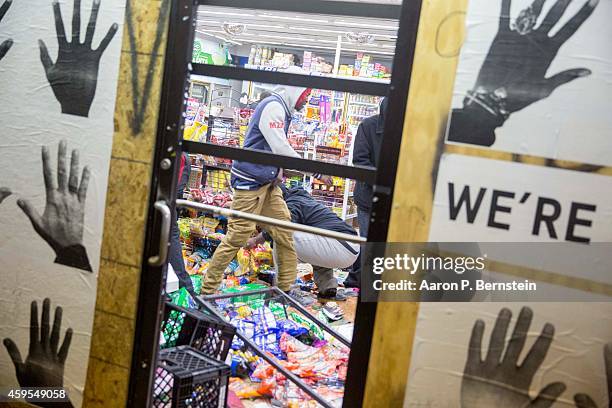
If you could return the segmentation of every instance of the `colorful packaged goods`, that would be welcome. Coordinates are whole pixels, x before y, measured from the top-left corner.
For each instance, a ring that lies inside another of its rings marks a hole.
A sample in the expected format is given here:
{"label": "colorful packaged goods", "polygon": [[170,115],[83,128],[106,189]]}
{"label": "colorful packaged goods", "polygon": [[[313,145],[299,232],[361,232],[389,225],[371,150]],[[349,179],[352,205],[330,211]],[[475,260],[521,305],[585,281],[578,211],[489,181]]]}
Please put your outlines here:
{"label": "colorful packaged goods", "polygon": [[[221,304],[217,303],[228,319],[243,336],[251,340],[261,349],[275,358],[281,366],[299,377],[305,383],[334,406],[341,406],[348,363],[349,349],[330,336],[326,336],[318,325],[303,316],[284,302],[252,295],[249,300],[239,296]],[[266,398],[282,401],[284,406],[307,407],[318,406],[306,393],[286,378],[269,363],[247,352],[243,341],[235,339],[232,344],[231,359],[234,378],[230,381],[230,388],[239,398],[246,399]],[[235,289],[231,291],[238,294],[240,289]]]}

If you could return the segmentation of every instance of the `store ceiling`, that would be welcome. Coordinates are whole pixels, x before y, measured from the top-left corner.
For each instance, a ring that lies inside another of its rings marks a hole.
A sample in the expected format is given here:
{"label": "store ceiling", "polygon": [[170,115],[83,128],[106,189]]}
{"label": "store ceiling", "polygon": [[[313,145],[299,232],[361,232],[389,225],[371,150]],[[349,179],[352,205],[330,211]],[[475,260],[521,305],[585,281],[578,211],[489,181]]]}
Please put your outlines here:
{"label": "store ceiling", "polygon": [[[342,56],[365,51],[381,58],[391,58],[394,53],[398,24],[398,20],[356,18],[315,14],[300,14],[287,12],[202,6],[198,9],[197,22],[197,33],[234,45],[250,45],[254,44],[275,47],[282,47],[324,53],[334,53],[340,35],[342,39]],[[350,42],[347,38],[347,33],[359,34],[363,37],[367,34],[372,37],[369,43]],[[228,34],[224,29],[224,23],[235,25],[245,25],[244,31],[239,34]],[[378,0],[387,4],[397,4],[399,0]]]}

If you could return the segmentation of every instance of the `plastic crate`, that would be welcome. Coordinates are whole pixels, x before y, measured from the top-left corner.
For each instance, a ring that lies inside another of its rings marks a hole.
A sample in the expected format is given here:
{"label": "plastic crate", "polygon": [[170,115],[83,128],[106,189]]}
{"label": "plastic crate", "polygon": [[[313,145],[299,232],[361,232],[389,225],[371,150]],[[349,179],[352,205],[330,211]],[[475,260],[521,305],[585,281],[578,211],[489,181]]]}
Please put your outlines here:
{"label": "plastic crate", "polygon": [[189,346],[179,346],[179,347],[161,350],[159,354],[152,399],[152,406],[158,408],[173,408],[186,407],[217,408],[226,407],[227,397],[228,379],[231,369],[225,364],[209,357]]}
{"label": "plastic crate", "polygon": [[198,310],[192,309],[186,309],[166,301],[163,319],[160,332],[161,333],[160,348],[165,349],[178,346],[190,346],[202,352],[207,356],[221,360],[225,360],[234,337],[236,330],[233,326],[223,321],[215,316],[206,314]]}

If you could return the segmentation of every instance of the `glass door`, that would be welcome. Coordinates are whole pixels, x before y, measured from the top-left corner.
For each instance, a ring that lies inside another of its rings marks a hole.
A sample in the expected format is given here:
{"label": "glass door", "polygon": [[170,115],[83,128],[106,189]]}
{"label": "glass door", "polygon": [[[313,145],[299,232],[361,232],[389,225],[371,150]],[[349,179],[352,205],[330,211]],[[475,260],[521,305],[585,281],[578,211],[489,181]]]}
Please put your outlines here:
{"label": "glass door", "polygon": [[[368,241],[385,241],[414,49],[420,2],[399,5],[324,1],[294,2],[267,0],[254,3],[246,0],[181,0],[172,4],[156,152],[146,250],[147,260],[140,293],[137,333],[130,385],[130,402],[138,406],[152,401],[158,343],[168,341],[160,327],[164,318],[165,285],[171,237],[177,228],[177,206],[196,215],[205,224],[209,218],[217,226],[221,217],[228,224],[224,238],[214,252],[227,251],[228,236],[244,225],[276,232],[273,259],[278,259],[284,234],[305,233],[358,246],[365,237],[293,220],[267,206],[241,206],[250,196],[265,201],[278,194],[276,184],[282,173],[285,188],[299,188],[353,230],[369,230]],[[284,290],[261,288],[252,293],[265,301],[265,311],[280,313],[273,318],[275,327],[283,326],[285,320],[309,322],[331,343],[336,343],[340,364],[336,361],[329,378],[317,382],[305,381],[303,367],[288,368],[287,343],[315,352],[312,346],[281,333],[267,345],[243,327],[245,323],[221,306],[237,296],[230,290],[221,294],[203,296],[194,288],[195,309],[234,325],[244,353],[281,373],[303,400],[312,399],[324,407],[361,405],[376,307],[374,303],[354,302],[352,327],[348,334],[337,329],[320,315],[289,296],[280,268],[273,279]],[[382,138],[378,152],[384,160],[366,165],[355,162],[354,143],[366,117],[373,133],[378,132]],[[210,91],[211,98],[217,97],[222,108],[201,113],[188,82],[202,80],[215,84]],[[197,174],[188,181],[193,190],[207,189],[216,194],[211,200],[198,199],[194,190],[176,202],[177,181],[185,165]],[[353,199],[355,184],[370,186],[370,206],[357,227],[358,211]],[[259,143],[253,138],[253,120],[269,135],[281,131],[286,141]],[[285,108],[281,116],[261,120],[271,114],[258,105],[276,104]],[[225,188],[233,203],[217,200]],[[388,108],[381,113],[378,105],[386,97]],[[181,152],[191,155],[181,164]],[[199,122],[199,131],[188,127]],[[272,178],[263,173],[268,170],[275,174]],[[185,112],[196,112],[194,119]],[[229,359],[225,350],[220,358]],[[259,198],[258,191],[268,191]]]}

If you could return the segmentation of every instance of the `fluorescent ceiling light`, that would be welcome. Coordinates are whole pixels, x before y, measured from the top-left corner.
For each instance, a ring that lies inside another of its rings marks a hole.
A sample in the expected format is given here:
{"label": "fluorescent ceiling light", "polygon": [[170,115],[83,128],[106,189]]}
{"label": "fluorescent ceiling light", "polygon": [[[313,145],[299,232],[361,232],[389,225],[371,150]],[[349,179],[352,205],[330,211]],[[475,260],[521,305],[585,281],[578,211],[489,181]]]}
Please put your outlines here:
{"label": "fluorescent ceiling light", "polygon": [[212,20],[198,19],[197,18],[196,22],[201,23],[217,24],[221,24],[221,21]]}
{"label": "fluorescent ceiling light", "polygon": [[[303,27],[297,27],[293,26],[288,28],[291,30],[305,31],[314,32],[319,32],[332,33],[337,34],[344,35],[349,31],[343,30],[345,31],[337,30],[319,29]],[[374,37],[387,38],[392,40],[397,39],[397,36],[388,35],[384,34],[368,33]]]}
{"label": "fluorescent ceiling light", "polygon": [[346,31],[335,30],[319,29],[303,27],[289,27],[289,29],[294,30],[308,31],[315,32],[323,32],[334,33],[343,35],[346,34]]}
{"label": "fluorescent ceiling light", "polygon": [[263,41],[254,42],[251,40],[240,39],[243,41],[258,45],[258,44],[269,45],[281,45],[285,44],[281,42],[277,42],[262,40]]}
{"label": "fluorescent ceiling light", "polygon": [[244,24],[248,27],[268,28],[274,28],[283,29],[287,29],[287,27],[286,26],[276,25],[272,25],[254,24],[246,23]]}
{"label": "fluorescent ceiling light", "polygon": [[201,10],[203,11],[198,10],[198,13],[204,14],[221,15],[233,16],[250,17],[256,17],[252,14],[239,13],[229,12],[221,12],[213,11]]}
{"label": "fluorescent ceiling light", "polygon": [[260,37],[267,38],[271,38],[279,40],[285,40],[300,41],[317,42],[317,40],[308,38],[293,37],[289,37],[274,35],[262,34],[258,34],[255,36]]}
{"label": "fluorescent ceiling light", "polygon": [[305,16],[306,17],[289,17],[276,15],[266,14],[261,14],[258,16],[268,18],[285,20],[296,21],[307,21],[310,23],[326,23],[330,22],[328,20],[314,19],[309,18]]}
{"label": "fluorescent ceiling light", "polygon": [[232,43],[238,45],[243,45],[243,44],[237,41],[231,40],[214,34],[210,34],[210,30],[207,32],[199,30],[194,30],[198,33],[210,36],[226,42]]}
{"label": "fluorescent ceiling light", "polygon": [[247,37],[236,37],[236,39],[250,44],[259,45],[283,45],[284,43],[282,42],[268,41],[264,39],[256,39],[250,38],[251,36]]}
{"label": "fluorescent ceiling light", "polygon": [[348,21],[341,20],[337,20],[333,22],[336,25],[345,26],[364,27],[368,28],[381,29],[396,30],[399,28],[396,26],[380,25],[370,24],[366,24]]}
{"label": "fluorescent ceiling light", "polygon": [[323,40],[319,39],[318,41],[317,39],[317,42],[324,43],[330,43],[337,44],[338,41],[336,40]]}
{"label": "fluorescent ceiling light", "polygon": [[215,20],[209,20],[197,19],[196,21],[199,23],[218,24],[220,27],[223,23],[236,24],[243,24],[248,27],[265,28],[287,29],[287,26],[275,25],[251,24],[252,23],[241,23],[223,22]]}

